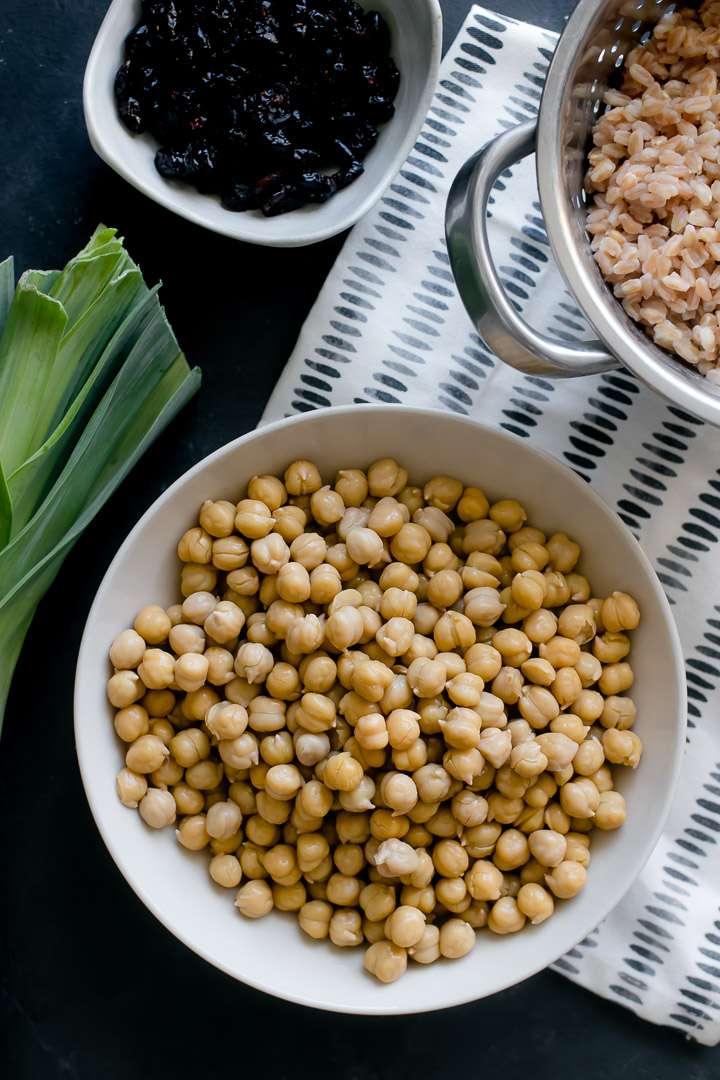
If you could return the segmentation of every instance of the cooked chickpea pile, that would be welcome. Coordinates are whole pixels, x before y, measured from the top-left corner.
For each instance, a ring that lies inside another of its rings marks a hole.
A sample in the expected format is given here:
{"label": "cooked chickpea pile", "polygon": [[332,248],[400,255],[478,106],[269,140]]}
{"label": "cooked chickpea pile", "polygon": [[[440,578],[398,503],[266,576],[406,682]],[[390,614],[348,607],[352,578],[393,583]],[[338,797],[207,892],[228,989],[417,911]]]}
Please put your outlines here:
{"label": "cooked chickpea pile", "polygon": [[384,983],[405,972],[408,957],[421,964],[468,954],[481,927],[506,935],[552,916],[556,900],[573,898],[586,883],[591,829],[614,830],[626,819],[624,798],[615,788],[611,765],[638,766],[643,746],[635,733],[629,632],[639,624],[638,604],[624,592],[594,598],[588,580],[575,570],[581,548],[563,533],[550,536],[526,524],[526,512],[514,499],[490,503],[482,491],[443,475],[415,488],[397,462],[384,458],[367,470],[341,470],[330,487],[310,461],[294,461],[283,477],[255,476],[240,503],[206,501],[198,523],[179,540],[182,604],[146,607],[111,646],[108,691],[118,737],[129,745],[116,785],[121,800],[154,829],[177,823],[177,840],[189,850],[208,849],[210,876],[220,885],[237,890],[235,906],[251,919],[277,909],[294,912],[307,935],[343,946],[367,945],[364,967]]}

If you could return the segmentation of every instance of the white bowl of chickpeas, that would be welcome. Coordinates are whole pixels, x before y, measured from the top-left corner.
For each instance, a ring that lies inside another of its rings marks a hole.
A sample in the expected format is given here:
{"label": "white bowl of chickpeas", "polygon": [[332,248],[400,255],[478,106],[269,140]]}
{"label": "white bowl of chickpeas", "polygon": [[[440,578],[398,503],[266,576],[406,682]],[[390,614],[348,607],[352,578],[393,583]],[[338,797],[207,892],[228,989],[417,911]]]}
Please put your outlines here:
{"label": "white bowl of chickpeas", "polygon": [[87,796],[104,842],[136,894],[175,935],[211,963],[250,985],[295,1002],[347,1013],[407,1013],[460,1004],[511,986],[551,963],[596,927],[628,890],[659,838],[678,776],[685,733],[685,692],[680,650],[667,599],[633,536],[584,481],[549,457],[511,436],[436,411],[365,406],[324,411],[275,423],[229,444],[194,467],[162,495],[129,535],[104,578],[90,613],[78,661],[75,704],[77,749]]}

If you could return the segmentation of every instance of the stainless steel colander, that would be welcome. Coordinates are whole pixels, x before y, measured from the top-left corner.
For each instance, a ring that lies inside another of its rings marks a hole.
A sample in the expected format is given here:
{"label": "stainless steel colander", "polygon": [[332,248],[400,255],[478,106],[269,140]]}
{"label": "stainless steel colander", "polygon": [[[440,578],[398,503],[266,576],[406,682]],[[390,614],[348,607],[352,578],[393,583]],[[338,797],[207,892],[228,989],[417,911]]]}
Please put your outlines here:
{"label": "stainless steel colander", "polygon": [[[664,0],[580,0],[558,43],[545,83],[538,119],[506,131],[468,160],[454,181],[447,204],[446,225],[449,255],[460,295],[481,336],[501,359],[525,372],[568,376],[590,374],[623,364],[650,387],[694,415],[720,427],[720,390],[692,368],[653,343],[636,323],[629,318],[604,281],[593,257],[585,228],[586,198],[583,183],[591,130],[607,87],[615,82],[629,48],[649,33],[664,13],[676,6]],[[571,347],[541,335],[525,323],[505,293],[492,262],[487,229],[487,201],[498,175],[518,160],[535,151],[538,186],[545,224],[552,250],[568,287],[600,340]]]}

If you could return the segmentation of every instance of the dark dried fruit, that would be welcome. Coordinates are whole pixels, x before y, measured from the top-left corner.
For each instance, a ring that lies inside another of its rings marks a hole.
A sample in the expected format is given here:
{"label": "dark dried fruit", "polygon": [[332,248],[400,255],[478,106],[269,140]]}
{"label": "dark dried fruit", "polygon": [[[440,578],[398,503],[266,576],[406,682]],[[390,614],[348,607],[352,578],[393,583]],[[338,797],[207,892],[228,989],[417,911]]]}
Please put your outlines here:
{"label": "dark dried fruit", "polygon": [[142,19],[126,39],[126,60],[115,77],[115,92],[121,118],[132,133],[151,132],[162,145],[154,160],[161,175],[194,184],[201,192],[220,194],[223,206],[236,211],[259,208],[270,217],[312,202],[323,202],[363,173],[363,160],[378,138],[377,125],[393,116],[400,75],[389,54],[390,40],[387,26],[378,12],[366,12],[353,0],[328,0],[323,6],[304,0],[142,0]]}

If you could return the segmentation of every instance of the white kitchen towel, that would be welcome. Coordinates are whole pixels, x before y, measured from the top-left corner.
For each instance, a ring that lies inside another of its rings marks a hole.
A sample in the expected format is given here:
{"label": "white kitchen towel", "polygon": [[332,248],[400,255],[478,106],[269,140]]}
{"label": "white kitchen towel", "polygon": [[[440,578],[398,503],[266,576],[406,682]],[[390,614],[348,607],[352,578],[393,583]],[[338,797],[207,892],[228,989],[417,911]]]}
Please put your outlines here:
{"label": "white kitchen towel", "polygon": [[[438,89],[422,132],[403,169],[379,204],[350,234],[304,326],[295,349],[263,416],[264,421],[328,406],[368,402],[389,402],[445,408],[528,439],[582,474],[638,536],[671,600],[682,640],[688,683],[688,741],[681,782],[665,833],[637,884],[603,924],[555,966],[567,977],[654,1022],[676,1027],[705,1045],[720,1042],[720,565],[720,433],[662,400],[623,371],[561,381],[522,375],[497,361],[473,330],[454,286],[444,242],[444,208],[450,184],[465,159],[501,130],[535,115],[556,35],[475,6],[443,62]],[[510,169],[497,185],[491,212],[495,257],[506,287],[530,321],[553,336],[569,341],[591,336],[552,262],[537,197],[532,159]]]}

